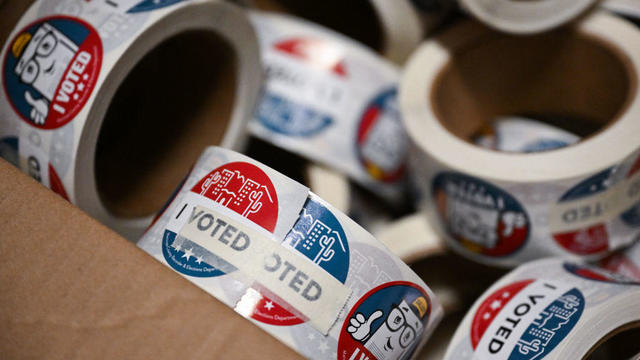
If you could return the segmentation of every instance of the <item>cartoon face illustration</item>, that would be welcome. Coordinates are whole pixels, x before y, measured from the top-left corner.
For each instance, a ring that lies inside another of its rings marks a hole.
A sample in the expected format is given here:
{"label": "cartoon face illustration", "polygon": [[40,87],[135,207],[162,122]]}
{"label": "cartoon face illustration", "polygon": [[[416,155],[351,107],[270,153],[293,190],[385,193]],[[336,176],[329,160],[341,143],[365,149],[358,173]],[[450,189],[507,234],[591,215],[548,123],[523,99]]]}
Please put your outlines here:
{"label": "cartoon face illustration", "polygon": [[63,77],[64,73],[78,49],[77,45],[73,43],[70,39],[48,23],[43,23],[31,39],[22,54],[15,68],[15,72],[19,76],[21,81],[32,86],[36,90],[47,100],[52,101],[56,90]]}
{"label": "cartoon face illustration", "polygon": [[379,359],[399,359],[403,354],[409,350],[410,346],[421,332],[423,327],[420,319],[414,312],[404,299],[399,305],[393,307],[390,311],[384,322],[372,334],[367,331],[371,323],[382,316],[383,312],[380,310],[373,313],[365,322],[361,322],[365,317],[358,313],[351,321],[351,326],[346,329],[356,338],[365,334],[365,347]]}
{"label": "cartoon face illustration", "polygon": [[96,30],[83,20],[63,15],[57,15],[41,19],[22,29],[14,39],[9,42],[9,48],[4,59],[3,70],[3,84],[7,97],[17,114],[30,125],[43,129],[55,129],[67,124],[78,114],[89,99],[98,80],[102,59],[102,42]]}
{"label": "cartoon face illustration", "polygon": [[473,242],[484,247],[491,248],[495,247],[498,240],[497,228],[499,213],[497,210],[493,209],[482,208],[466,202],[461,201],[457,198],[453,197],[449,197],[446,209],[448,218],[450,222],[450,228],[452,232]]}
{"label": "cartoon face illustration", "polygon": [[339,347],[344,355],[342,359],[352,359],[403,360],[409,358],[416,349],[416,344],[420,341],[429,317],[430,307],[427,295],[415,287],[392,282],[381,286],[364,296],[361,304],[353,309],[344,324]]}

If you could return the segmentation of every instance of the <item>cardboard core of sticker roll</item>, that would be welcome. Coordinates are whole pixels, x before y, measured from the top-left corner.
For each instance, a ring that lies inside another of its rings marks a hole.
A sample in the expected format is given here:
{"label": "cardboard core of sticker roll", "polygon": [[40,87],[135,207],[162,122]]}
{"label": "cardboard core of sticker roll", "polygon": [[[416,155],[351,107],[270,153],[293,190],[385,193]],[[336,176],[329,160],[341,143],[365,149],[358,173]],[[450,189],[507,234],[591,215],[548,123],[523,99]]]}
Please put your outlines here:
{"label": "cardboard core of sticker roll", "polygon": [[640,344],[637,339],[640,339],[640,322],[634,322],[622,326],[603,337],[602,340],[592,347],[584,358],[584,360],[624,359],[631,359],[640,352]]}
{"label": "cardboard core of sticker roll", "polygon": [[[516,37],[485,29],[476,39],[455,50],[449,62],[442,68],[435,81],[430,95],[434,113],[440,122],[449,132],[466,141],[470,141],[472,136],[501,116],[522,115],[546,122],[576,134],[584,138],[594,134],[613,122],[624,112],[635,95],[636,87],[634,70],[622,52],[604,41],[580,32],[565,29],[528,37]],[[445,42],[444,47],[451,46]]]}
{"label": "cardboard core of sticker roll", "polygon": [[342,1],[336,0],[314,1],[286,0],[253,0],[255,6],[261,10],[274,11],[298,16],[332,29],[356,40],[366,45],[372,49],[380,53],[384,50],[385,39],[379,17],[375,9],[369,0],[362,0]]}
{"label": "cardboard core of sticker roll", "polygon": [[213,32],[192,30],[172,37],[162,42],[138,62],[119,87],[108,108],[99,136],[95,156],[95,175],[98,192],[105,206],[113,215],[123,218],[133,218],[153,214],[162,206],[206,146],[220,143],[230,122],[235,90],[236,58],[231,46]]}

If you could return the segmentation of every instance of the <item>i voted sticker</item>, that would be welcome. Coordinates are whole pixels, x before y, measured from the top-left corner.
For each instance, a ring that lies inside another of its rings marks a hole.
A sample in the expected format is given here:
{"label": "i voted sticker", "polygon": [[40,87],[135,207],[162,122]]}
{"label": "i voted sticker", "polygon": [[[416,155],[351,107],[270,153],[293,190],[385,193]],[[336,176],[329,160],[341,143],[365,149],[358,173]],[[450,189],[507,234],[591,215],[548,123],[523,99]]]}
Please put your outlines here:
{"label": "i voted sticker", "polygon": [[333,125],[345,100],[345,82],[347,75],[340,48],[329,42],[310,38],[294,38],[276,42],[264,55],[265,70],[267,79],[265,94],[257,110],[257,119],[267,128],[274,132],[294,137],[310,137],[321,133]]}
{"label": "i voted sticker", "polygon": [[80,19],[67,16],[51,16],[39,20],[27,26],[19,32],[17,36],[9,42],[3,65],[3,84],[8,99],[16,113],[27,123],[40,129],[56,129],[68,123],[80,112],[90,96],[96,84],[102,64],[102,44],[99,35],[92,26]]}
{"label": "i voted sticker", "polygon": [[551,352],[571,331],[580,319],[585,307],[585,298],[578,289],[568,284],[551,281],[529,279],[512,283],[497,290],[487,297],[476,310],[471,327],[471,344],[474,350],[474,358],[498,360],[541,360]]}
{"label": "i voted sticker", "polygon": [[365,359],[372,360],[395,359],[402,360],[409,359],[413,354],[423,332],[426,328],[431,310],[431,302],[426,292],[416,284],[402,281],[396,281],[383,284],[371,290],[361,297],[351,310],[345,320],[340,333],[338,345],[338,359],[343,360]]}
{"label": "i voted sticker", "polygon": [[453,172],[445,172],[438,175],[432,183],[432,194],[441,218],[445,224],[450,235],[469,251],[488,256],[496,257],[509,255],[521,248],[527,240],[530,232],[530,223],[529,218],[523,207],[513,196],[493,185],[476,178]]}
{"label": "i voted sticker", "polygon": [[405,171],[408,149],[408,137],[402,124],[397,102],[397,92],[395,88],[383,91],[368,104],[361,117],[357,135],[357,148],[360,161],[372,178],[385,182],[393,182],[401,178]]}
{"label": "i voted sticker", "polygon": [[[265,172],[256,166],[245,162],[232,162],[215,169],[193,186],[190,192],[210,200],[229,209],[268,231],[273,232],[276,225],[278,214],[278,201],[276,192],[271,181]],[[163,236],[163,254],[169,265],[177,271],[186,275],[198,277],[211,277],[224,275],[224,272],[206,261],[203,257],[211,255],[208,251],[192,243],[186,248],[181,241],[177,241],[177,232],[166,229]],[[239,236],[238,229],[229,226],[224,221],[213,218],[211,226],[215,227],[211,231],[220,236]],[[178,209],[175,218],[189,215],[192,210],[185,203],[184,207]],[[192,221],[201,221],[196,218]]]}
{"label": "i voted sticker", "polygon": [[[342,283],[346,281],[349,268],[349,248],[347,236],[337,218],[319,200],[311,196],[305,204],[299,218],[292,229],[285,238],[284,245],[294,249]],[[250,317],[256,320],[273,325],[294,325],[305,321],[294,315],[268,298],[263,296],[254,307]]]}

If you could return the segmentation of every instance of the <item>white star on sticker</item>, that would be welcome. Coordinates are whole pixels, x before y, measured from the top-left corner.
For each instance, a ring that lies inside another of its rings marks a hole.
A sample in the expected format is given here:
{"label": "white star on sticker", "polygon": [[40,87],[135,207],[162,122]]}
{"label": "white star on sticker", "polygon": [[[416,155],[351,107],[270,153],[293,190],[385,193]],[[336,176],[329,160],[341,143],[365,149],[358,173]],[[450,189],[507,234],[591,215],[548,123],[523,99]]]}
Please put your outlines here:
{"label": "white star on sticker", "polygon": [[187,258],[187,261],[189,261],[190,257],[192,257],[194,255],[192,250],[191,248],[186,250],[185,249],[183,256],[182,254],[182,258]]}
{"label": "white star on sticker", "polygon": [[272,301],[267,301],[264,306],[266,308],[269,310],[273,309],[275,307]]}
{"label": "white star on sticker", "polygon": [[503,298],[508,298],[510,296],[510,292],[504,292],[502,295]]}
{"label": "white star on sticker", "polygon": [[493,310],[499,309],[502,305],[502,302],[498,300],[495,300],[491,303],[490,308]]}
{"label": "white star on sticker", "polygon": [[202,256],[200,256],[196,258],[196,263],[201,264],[201,263],[203,260]]}
{"label": "white star on sticker", "polygon": [[80,83],[77,85],[77,89],[80,91],[83,91],[85,86],[84,83]]}
{"label": "white star on sticker", "polygon": [[322,341],[324,342],[321,342],[318,348],[318,350],[319,350],[323,353],[327,350],[329,349],[328,345],[326,341]]}
{"label": "white star on sticker", "polygon": [[483,316],[483,319],[486,320],[487,320],[491,317],[490,313],[486,312]]}
{"label": "white star on sticker", "polygon": [[89,76],[88,74],[84,74],[82,78],[84,79],[82,80],[86,80],[90,77]]}
{"label": "white star on sticker", "polygon": [[173,248],[178,252],[180,252],[182,250],[181,245],[180,245],[176,242],[175,242],[170,246]]}

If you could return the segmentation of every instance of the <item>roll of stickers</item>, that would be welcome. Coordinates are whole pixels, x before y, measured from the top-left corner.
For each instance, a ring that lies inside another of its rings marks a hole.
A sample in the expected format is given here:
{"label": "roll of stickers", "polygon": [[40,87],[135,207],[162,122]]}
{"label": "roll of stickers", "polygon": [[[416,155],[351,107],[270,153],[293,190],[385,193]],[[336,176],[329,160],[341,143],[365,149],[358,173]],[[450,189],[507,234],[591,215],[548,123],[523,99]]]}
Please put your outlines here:
{"label": "roll of stickers", "polygon": [[[418,184],[424,194],[423,204],[432,224],[452,247],[464,255],[487,264],[510,266],[541,257],[556,255],[601,258],[612,250],[629,244],[640,231],[640,222],[633,216],[640,201],[640,144],[630,135],[640,132],[640,124],[635,119],[640,110],[637,88],[640,63],[640,33],[631,23],[604,13],[595,13],[573,28],[525,38],[516,38],[500,34],[473,23],[462,24],[423,45],[409,62],[401,84],[400,99],[403,118],[413,144],[411,160]],[[531,153],[509,153],[483,149],[472,144],[472,137],[497,117],[512,113],[571,114],[572,133],[584,139],[570,146],[550,151]],[[605,96],[599,89],[611,89]]]}
{"label": "roll of stickers", "polygon": [[159,218],[138,243],[141,248],[306,357],[316,359],[409,359],[418,351],[442,316],[441,306],[431,291],[414,272],[367,232],[300,184],[249,158],[229,150],[212,147],[207,149]]}
{"label": "roll of stickers", "polygon": [[445,358],[458,360],[471,359],[533,359],[540,360],[563,359],[583,359],[612,335],[640,328],[640,283],[588,266],[559,259],[546,259],[528,263],[516,269],[500,280],[482,295],[467,314],[457,330],[448,348]]}
{"label": "roll of stickers", "polygon": [[2,50],[3,95],[0,100],[0,154],[37,180],[129,239],[138,239],[162,204],[161,197],[168,197],[187,169],[184,164],[194,161],[206,145],[219,143],[230,148],[242,147],[246,124],[253,110],[261,85],[261,69],[256,38],[246,15],[233,5],[217,1],[143,0],[94,1],[65,0],[61,1],[38,1],[24,14]]}
{"label": "roll of stickers", "polygon": [[379,0],[356,0],[345,3],[341,1],[303,2],[292,0],[254,0],[248,2],[257,9],[290,14],[332,29],[345,35],[367,46],[381,55],[398,64],[403,64],[411,53],[419,44],[426,34],[435,28],[455,6],[455,0],[397,0],[393,1]]}
{"label": "roll of stickers", "polygon": [[599,0],[539,0],[535,1],[519,0],[459,0],[462,6],[474,16],[486,24],[498,30],[510,33],[521,34],[532,34],[549,30],[570,22],[593,6]]}
{"label": "roll of stickers", "polygon": [[396,99],[396,88],[399,74],[397,68],[355,42],[330,30],[288,16],[252,11],[251,20],[258,34],[266,76],[263,98],[249,127],[252,134],[270,143],[342,172],[390,202],[399,202],[402,191],[408,142],[400,117]]}

